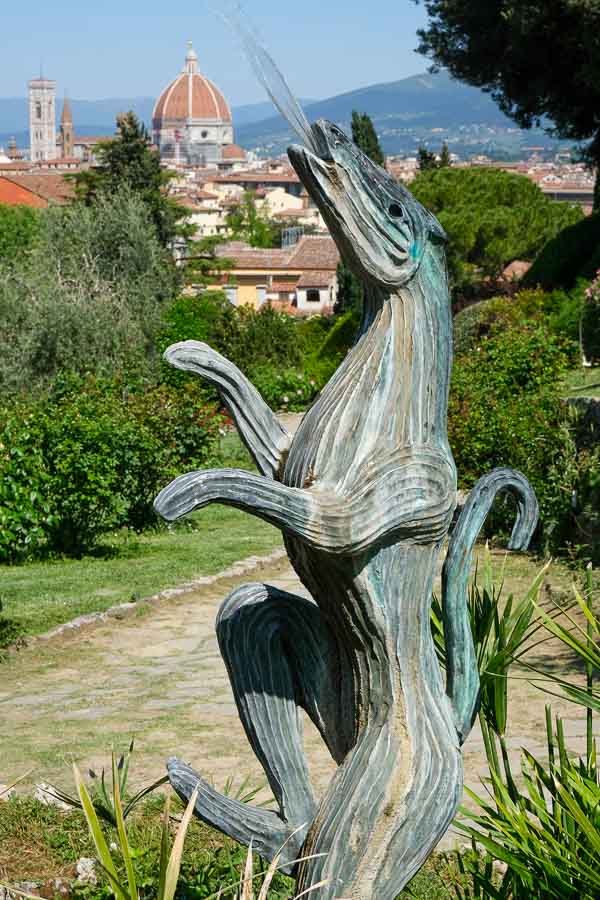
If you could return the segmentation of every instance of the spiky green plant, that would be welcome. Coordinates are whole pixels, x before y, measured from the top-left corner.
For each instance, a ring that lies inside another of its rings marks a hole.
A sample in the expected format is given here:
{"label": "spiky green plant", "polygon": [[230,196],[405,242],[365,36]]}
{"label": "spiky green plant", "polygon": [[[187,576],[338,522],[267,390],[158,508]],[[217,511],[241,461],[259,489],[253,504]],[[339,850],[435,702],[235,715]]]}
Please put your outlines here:
{"label": "spiky green plant", "polygon": [[[566,742],[562,720],[553,720],[550,707],[546,707],[547,763],[523,749],[519,774],[511,768],[504,735],[506,698],[492,692],[484,697],[486,671],[482,668],[482,699],[480,718],[489,771],[486,797],[467,791],[479,810],[474,813],[464,810],[456,826],[472,840],[473,853],[457,855],[458,870],[469,877],[468,886],[456,885],[451,889],[458,900],[569,900],[592,900],[600,895],[600,782],[593,729],[593,713],[599,709],[600,695],[593,682],[594,671],[600,669],[600,653],[596,642],[600,634],[600,623],[592,608],[592,576],[589,572],[586,598],[576,591],[575,600],[586,625],[580,625],[570,608],[545,609],[529,590],[528,594],[534,631],[541,627],[547,638],[557,637],[586,664],[586,689],[551,674],[543,687],[553,693],[558,685],[568,699],[587,711],[586,757],[573,759]],[[507,611],[491,617],[491,630],[483,622],[472,624],[480,664],[490,659],[488,648],[512,643],[502,638],[502,623]],[[524,655],[522,643],[509,656],[501,679],[507,690],[510,665]],[[517,637],[522,631],[525,644],[532,634],[530,626],[523,632],[523,621],[511,634]],[[479,607],[475,588],[469,601],[472,611]],[[513,611],[519,621],[519,604]]]}

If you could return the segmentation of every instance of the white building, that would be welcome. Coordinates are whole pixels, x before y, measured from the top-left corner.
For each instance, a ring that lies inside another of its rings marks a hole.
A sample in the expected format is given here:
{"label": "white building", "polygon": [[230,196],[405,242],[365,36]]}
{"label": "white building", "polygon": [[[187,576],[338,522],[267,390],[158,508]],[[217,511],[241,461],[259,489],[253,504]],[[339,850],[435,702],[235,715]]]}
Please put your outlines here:
{"label": "white building", "polygon": [[29,81],[30,143],[30,155],[32,161],[44,161],[56,159],[57,155],[56,114],[56,81],[40,77]]}

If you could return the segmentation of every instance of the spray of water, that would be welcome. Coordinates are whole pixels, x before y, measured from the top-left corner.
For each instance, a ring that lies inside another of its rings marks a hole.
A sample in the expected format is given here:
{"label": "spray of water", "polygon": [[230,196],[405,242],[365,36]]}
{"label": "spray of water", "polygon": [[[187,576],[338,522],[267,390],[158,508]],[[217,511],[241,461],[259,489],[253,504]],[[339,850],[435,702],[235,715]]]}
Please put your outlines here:
{"label": "spray of water", "polygon": [[308,149],[320,156],[319,147],[310,125],[300,105],[290,90],[284,77],[257,35],[241,5],[233,0],[226,0],[213,9],[236,34],[241,42],[242,48],[256,75],[276,107]]}

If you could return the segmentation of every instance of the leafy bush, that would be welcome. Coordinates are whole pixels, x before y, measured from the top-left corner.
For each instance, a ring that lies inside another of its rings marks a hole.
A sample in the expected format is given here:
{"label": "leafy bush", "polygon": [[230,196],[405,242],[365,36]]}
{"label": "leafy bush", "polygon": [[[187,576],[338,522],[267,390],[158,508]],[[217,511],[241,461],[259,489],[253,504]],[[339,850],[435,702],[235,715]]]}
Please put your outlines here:
{"label": "leafy bush", "polygon": [[578,279],[592,279],[600,265],[600,214],[597,213],[565,228],[550,240],[541,250],[532,267],[522,281],[523,285],[531,287],[539,286],[547,290],[558,288],[569,289],[575,286]]}
{"label": "leafy bush", "polygon": [[[574,354],[574,345],[553,335],[541,325],[526,325],[508,330],[493,326],[489,336],[481,339],[478,350],[457,359],[453,371],[449,408],[449,435],[462,487],[469,488],[485,473],[498,465],[520,469],[530,480],[540,503],[542,528],[538,540],[558,546],[568,538],[571,526],[571,497],[577,471],[577,452],[573,438],[568,428],[566,411],[558,396],[558,385]],[[509,529],[514,514],[509,506],[499,501],[491,529]]]}
{"label": "leafy bush", "polygon": [[[272,367],[275,372],[302,364],[302,345],[294,318],[277,311],[269,304],[265,304],[258,310],[245,306],[236,307],[229,303],[222,292],[210,290],[196,296],[182,296],[175,300],[166,313],[159,339],[159,349],[163,352],[171,344],[186,340],[196,340],[205,342],[233,362],[250,378],[256,368]],[[180,373],[167,371],[164,378],[174,383],[182,383]]]}
{"label": "leafy bush", "polygon": [[[420,173],[411,184],[411,190],[420,201],[437,216],[449,236],[448,255],[449,269],[455,286],[459,288],[482,277],[497,277],[507,264],[515,260],[533,260],[547,243],[565,228],[578,222],[583,216],[581,209],[565,204],[558,204],[545,197],[539,188],[524,176],[488,168],[474,168],[460,169],[445,167]],[[535,286],[536,280],[527,283]]]}
{"label": "leafy bush", "polygon": [[159,243],[143,202],[125,191],[108,198],[100,197],[92,209],[76,204],[66,207],[53,207],[44,211],[39,237],[31,253],[10,266],[0,264],[0,384],[4,392],[20,392],[46,387],[60,371],[111,375],[119,371],[150,370],[156,357],[154,341],[163,308],[177,288],[178,276],[170,259]]}
{"label": "leafy bush", "polygon": [[22,258],[34,245],[40,230],[42,213],[38,210],[23,206],[10,206],[0,203],[0,260],[3,264],[14,262]]}
{"label": "leafy bush", "polygon": [[7,562],[52,553],[78,555],[92,548],[103,533],[126,525],[139,530],[156,521],[151,505],[156,494],[171,478],[188,468],[199,468],[214,457],[221,419],[213,406],[207,405],[200,387],[189,383],[182,392],[165,386],[129,393],[120,383],[70,380],[49,397],[3,409],[4,430],[0,496],[0,558]]}
{"label": "leafy bush", "polygon": [[252,374],[252,382],[272,409],[283,411],[296,412],[305,410],[314,399],[319,389],[317,381],[308,374],[304,372],[291,369],[277,370],[271,366],[255,368]]}
{"label": "leafy bush", "polygon": [[47,548],[49,531],[54,525],[54,514],[50,497],[50,478],[40,444],[41,427],[37,407],[22,403],[6,405],[0,412],[0,562],[7,562],[40,555]]}
{"label": "leafy bush", "polygon": [[583,347],[587,359],[594,364],[600,363],[600,269],[598,269],[595,279],[585,292],[585,300],[582,307],[581,328]]}

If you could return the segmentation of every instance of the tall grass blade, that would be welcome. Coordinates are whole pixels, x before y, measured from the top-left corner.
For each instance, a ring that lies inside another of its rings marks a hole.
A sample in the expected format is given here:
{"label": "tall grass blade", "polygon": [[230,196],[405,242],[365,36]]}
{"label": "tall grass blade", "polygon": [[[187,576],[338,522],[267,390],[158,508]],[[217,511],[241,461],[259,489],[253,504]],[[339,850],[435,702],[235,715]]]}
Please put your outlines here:
{"label": "tall grass blade", "polygon": [[117,766],[115,754],[113,750],[112,759],[113,801],[119,843],[126,871],[129,889],[129,895],[132,900],[137,900],[137,886],[135,872],[128,839],[126,831],[121,798],[121,781],[119,777],[119,771]]}
{"label": "tall grass blade", "polygon": [[198,796],[198,790],[197,787],[190,799],[177,832],[166,871],[163,900],[173,900],[177,888],[185,838],[191,820]]}
{"label": "tall grass blade", "polygon": [[117,872],[97,816],[95,809],[77,766],[73,764],[74,774],[77,790],[88,827],[98,855],[99,861],[109,875],[114,886],[116,895],[122,900],[129,900],[127,893],[119,884]]}

